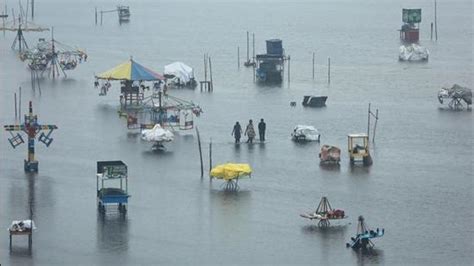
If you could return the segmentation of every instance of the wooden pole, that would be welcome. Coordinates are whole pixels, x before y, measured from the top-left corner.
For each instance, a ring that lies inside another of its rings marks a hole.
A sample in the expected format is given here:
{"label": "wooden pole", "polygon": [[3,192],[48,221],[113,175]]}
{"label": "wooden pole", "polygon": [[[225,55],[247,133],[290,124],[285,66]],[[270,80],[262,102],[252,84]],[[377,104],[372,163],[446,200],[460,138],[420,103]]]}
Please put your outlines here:
{"label": "wooden pole", "polygon": [[328,84],[330,84],[331,78],[331,73],[330,75],[331,69],[331,61],[329,56],[328,59]]}
{"label": "wooden pole", "polygon": [[376,109],[375,119],[376,119],[374,124],[374,128],[372,142],[374,143],[376,132],[378,117],[378,109]]}
{"label": "wooden pole", "polygon": [[240,69],[240,49],[238,45],[237,50],[237,57],[238,69]]}
{"label": "wooden pole", "polygon": [[[253,63],[255,63],[255,35],[253,32],[253,56],[252,54]],[[255,68],[255,65],[254,66]]]}
{"label": "wooden pole", "polygon": [[249,55],[249,33],[247,30],[247,62],[250,62]]}
{"label": "wooden pole", "polygon": [[290,82],[290,56],[288,56],[288,85]]}
{"label": "wooden pole", "polygon": [[97,7],[95,7],[95,25],[97,25],[98,21]]}
{"label": "wooden pole", "polygon": [[370,112],[371,106],[371,105],[369,102],[368,109],[368,121],[367,134],[369,138],[370,130],[370,116],[371,110]]}
{"label": "wooden pole", "polygon": [[432,42],[433,38],[433,22],[431,22],[431,30],[430,39]]}
{"label": "wooden pole", "polygon": [[19,101],[18,108],[19,118],[21,121],[21,106],[22,90],[20,86],[19,88],[19,98],[18,103]]}
{"label": "wooden pole", "polygon": [[15,119],[19,118],[18,117],[17,112],[17,95],[18,94],[14,93],[14,100],[15,114]]}
{"label": "wooden pole", "polygon": [[209,66],[210,82],[210,91],[213,91],[213,82],[212,69],[211,58],[209,55]]}
{"label": "wooden pole", "polygon": [[103,23],[103,11],[100,11],[101,15],[101,18],[100,23],[101,21],[100,25],[104,24]]}
{"label": "wooden pole", "polygon": [[210,173],[212,169],[212,164],[213,166],[212,161],[212,138],[210,138],[209,149],[209,173]]}
{"label": "wooden pole", "polygon": [[32,21],[34,18],[34,0],[31,0],[31,11]]}
{"label": "wooden pole", "polygon": [[203,163],[202,152],[200,136],[199,131],[197,125],[196,127],[196,132],[198,141],[198,145],[200,157],[201,169],[201,179],[203,178],[203,174],[204,172],[203,167]]}
{"label": "wooden pole", "polygon": [[204,54],[204,81],[207,81],[207,61],[206,54]]}
{"label": "wooden pole", "polygon": [[435,31],[435,38],[437,42],[438,38],[437,23],[437,1],[435,0],[434,7],[435,11],[434,9],[435,17],[434,25]]}
{"label": "wooden pole", "polygon": [[312,78],[314,81],[315,77],[315,52],[313,52],[312,55]]}

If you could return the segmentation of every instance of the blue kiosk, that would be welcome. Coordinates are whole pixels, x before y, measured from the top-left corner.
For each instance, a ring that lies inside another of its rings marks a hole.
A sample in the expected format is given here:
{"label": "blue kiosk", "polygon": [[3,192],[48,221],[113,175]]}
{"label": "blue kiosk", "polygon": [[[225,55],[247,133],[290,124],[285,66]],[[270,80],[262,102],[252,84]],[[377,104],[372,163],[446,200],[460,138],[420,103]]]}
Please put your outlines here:
{"label": "blue kiosk", "polygon": [[[127,210],[128,199],[130,196],[128,193],[128,174],[127,165],[121,161],[97,161],[97,172],[96,176],[97,182],[97,196],[98,208],[100,212],[105,213],[106,209],[106,205],[117,205],[119,212],[125,214]],[[111,184],[115,182],[115,186]]]}

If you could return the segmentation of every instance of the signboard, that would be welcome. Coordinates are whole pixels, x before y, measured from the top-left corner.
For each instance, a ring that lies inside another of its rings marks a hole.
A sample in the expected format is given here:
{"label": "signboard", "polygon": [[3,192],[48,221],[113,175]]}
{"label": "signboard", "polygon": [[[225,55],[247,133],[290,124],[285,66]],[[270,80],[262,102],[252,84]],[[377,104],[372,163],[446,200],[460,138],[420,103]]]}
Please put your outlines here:
{"label": "signboard", "polygon": [[420,23],[421,21],[421,9],[403,9],[402,17],[402,21],[406,23]]}

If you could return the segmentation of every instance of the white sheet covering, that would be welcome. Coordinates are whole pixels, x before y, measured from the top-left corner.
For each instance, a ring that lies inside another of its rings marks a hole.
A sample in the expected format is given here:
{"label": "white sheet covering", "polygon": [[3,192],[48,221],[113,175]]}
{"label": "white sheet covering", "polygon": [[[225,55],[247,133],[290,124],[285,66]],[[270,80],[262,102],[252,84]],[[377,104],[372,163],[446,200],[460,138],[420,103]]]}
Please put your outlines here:
{"label": "white sheet covering", "polygon": [[294,129],[292,136],[295,139],[299,139],[307,141],[318,141],[320,136],[319,132],[318,131],[315,127],[306,125],[297,125]]}
{"label": "white sheet covering", "polygon": [[146,129],[142,130],[141,137],[143,140],[151,142],[169,142],[173,140],[174,136],[172,132],[166,129],[164,129],[158,124],[157,124],[151,129]]}
{"label": "white sheet covering", "polygon": [[165,66],[164,69],[164,74],[167,75],[173,75],[177,78],[179,79],[179,83],[183,85],[184,85],[189,82],[193,77],[194,79],[194,74],[193,69],[189,66],[181,62],[175,62],[173,63]]}
{"label": "white sheet covering", "polygon": [[429,51],[424,47],[421,46],[417,44],[412,44],[408,45],[404,45],[400,46],[399,60],[404,61],[423,61],[428,60],[429,55]]}

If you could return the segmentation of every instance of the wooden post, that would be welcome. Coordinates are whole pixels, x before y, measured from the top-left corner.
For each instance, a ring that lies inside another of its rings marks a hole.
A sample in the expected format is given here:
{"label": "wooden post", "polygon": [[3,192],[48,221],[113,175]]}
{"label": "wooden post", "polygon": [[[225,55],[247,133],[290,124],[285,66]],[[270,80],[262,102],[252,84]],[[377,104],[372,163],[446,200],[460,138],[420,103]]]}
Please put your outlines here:
{"label": "wooden post", "polygon": [[209,90],[212,91],[213,91],[213,81],[212,70],[211,57],[209,57],[209,66],[210,82],[210,86]]}
{"label": "wooden post", "polygon": [[97,25],[98,20],[97,7],[95,7],[95,25]]}
{"label": "wooden post", "polygon": [[288,85],[290,82],[290,57],[288,54]]}
{"label": "wooden post", "polygon": [[34,18],[34,0],[31,0],[31,11],[32,21]]}
{"label": "wooden post", "polygon": [[212,138],[210,138],[209,149],[209,173],[211,172],[212,168]]}
{"label": "wooden post", "polygon": [[374,128],[372,142],[374,143],[376,132],[378,117],[378,109],[376,109],[375,119],[376,119],[374,124]]}
{"label": "wooden post", "polygon": [[328,84],[330,84],[331,78],[330,71],[331,73],[331,61],[329,56],[328,58]]}
{"label": "wooden post", "polygon": [[101,21],[100,25],[104,24],[103,23],[103,11],[100,11],[101,15],[101,18],[100,23]]}
{"label": "wooden post", "polygon": [[253,52],[252,57],[254,65],[255,68],[255,35],[253,32]]}
{"label": "wooden post", "polygon": [[238,69],[240,69],[240,49],[238,45],[237,50],[237,55]]}
{"label": "wooden post", "polygon": [[249,55],[249,33],[247,30],[247,61],[245,62],[250,62]]}
{"label": "wooden post", "polygon": [[198,141],[198,145],[200,157],[201,169],[201,180],[203,177],[203,163],[202,152],[200,136],[199,131],[197,125],[196,128],[196,132]]}
{"label": "wooden post", "polygon": [[207,61],[206,54],[204,54],[204,81],[207,81]]}
{"label": "wooden post", "polygon": [[19,101],[18,106],[19,119],[21,120],[21,101],[22,91],[20,86],[19,89],[19,98],[18,103]]}
{"label": "wooden post", "polygon": [[18,94],[14,93],[14,100],[15,114],[15,118],[16,120],[18,116],[17,113],[17,95]]}
{"label": "wooden post", "polygon": [[434,6],[435,11],[434,9],[435,16],[434,14],[435,18],[434,24],[435,32],[435,38],[437,42],[438,38],[437,23],[437,1],[435,0],[434,5]]}
{"label": "wooden post", "polygon": [[369,102],[368,109],[368,124],[367,131],[367,135],[369,138],[370,130],[370,115],[371,111],[370,110],[371,105]]}
{"label": "wooden post", "polygon": [[314,81],[315,77],[315,52],[313,52],[312,55],[312,78]]}
{"label": "wooden post", "polygon": [[430,34],[431,32],[430,37],[431,42],[433,39],[433,22],[431,22],[431,29]]}

